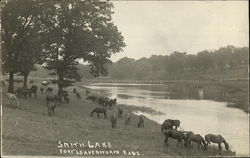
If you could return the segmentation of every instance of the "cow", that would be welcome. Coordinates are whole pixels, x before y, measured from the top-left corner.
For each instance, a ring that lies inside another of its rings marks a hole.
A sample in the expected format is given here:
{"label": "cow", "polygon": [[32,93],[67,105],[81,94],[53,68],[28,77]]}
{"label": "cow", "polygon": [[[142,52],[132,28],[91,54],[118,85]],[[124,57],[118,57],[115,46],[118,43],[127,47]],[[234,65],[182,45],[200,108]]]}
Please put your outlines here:
{"label": "cow", "polygon": [[7,99],[7,103],[9,106],[10,102],[12,105],[11,101],[12,103],[14,100],[16,107],[20,107],[18,98],[17,98],[15,94],[10,93],[6,93]]}

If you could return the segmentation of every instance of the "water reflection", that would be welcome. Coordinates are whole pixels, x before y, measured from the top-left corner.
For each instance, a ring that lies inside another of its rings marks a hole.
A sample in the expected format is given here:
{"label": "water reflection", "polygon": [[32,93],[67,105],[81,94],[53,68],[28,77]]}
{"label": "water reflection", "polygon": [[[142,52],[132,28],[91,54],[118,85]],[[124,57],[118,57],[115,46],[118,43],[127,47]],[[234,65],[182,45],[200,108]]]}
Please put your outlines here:
{"label": "water reflection", "polygon": [[153,115],[149,113],[137,112],[137,114],[143,114],[147,117],[159,123],[161,123],[168,118],[181,120],[181,129],[190,130],[203,135],[210,133],[218,134],[222,134],[230,144],[233,150],[236,150],[237,154],[249,155],[249,122],[247,114],[241,110],[226,107],[229,92],[223,90],[219,91],[212,91],[206,90],[201,86],[194,87],[189,84],[177,85],[147,85],[113,84],[94,84],[86,86],[87,87],[95,90],[112,98],[118,98],[118,103],[123,104],[148,107],[152,108],[163,113],[162,115]]}

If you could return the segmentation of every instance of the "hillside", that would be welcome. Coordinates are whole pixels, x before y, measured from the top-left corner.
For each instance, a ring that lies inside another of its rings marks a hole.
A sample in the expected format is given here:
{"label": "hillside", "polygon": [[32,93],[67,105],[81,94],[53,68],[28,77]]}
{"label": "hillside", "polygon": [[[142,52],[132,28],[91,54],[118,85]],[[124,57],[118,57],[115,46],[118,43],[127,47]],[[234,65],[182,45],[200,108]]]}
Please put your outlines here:
{"label": "hillside", "polygon": [[[151,155],[167,156],[186,156],[190,155],[195,156],[218,155],[218,150],[214,148],[210,148],[206,151],[198,150],[196,144],[194,144],[192,149],[176,146],[177,141],[169,138],[169,144],[167,152],[163,147],[164,136],[160,131],[160,125],[152,121],[145,119],[145,128],[141,129],[136,127],[138,116],[132,115],[130,126],[124,125],[124,117],[118,120],[117,124],[118,128],[114,129],[111,128],[110,117],[111,113],[116,112],[118,107],[108,112],[108,119],[98,118],[96,116],[90,117],[90,113],[98,104],[83,100],[79,100],[70,92],[71,103],[67,104],[61,104],[56,107],[55,114],[51,117],[47,116],[47,111],[45,105],[45,94],[39,94],[37,98],[20,99],[21,108],[19,109],[13,108],[5,104],[5,100],[3,100],[3,132],[2,136],[3,140],[3,155],[19,155],[66,156],[77,156],[84,154],[84,151],[90,151],[90,153],[86,153],[86,155],[92,155],[92,149],[86,148],[83,149],[78,147],[73,149],[68,147],[62,148],[60,144],[63,142],[86,142],[90,141],[92,144],[96,142],[108,142],[113,146],[107,150],[120,151],[119,155],[128,155],[133,153],[138,155],[153,156]],[[123,109],[125,113],[135,109],[122,105],[117,106]],[[223,151],[223,155],[234,155],[235,153]],[[85,90],[78,88],[83,98],[85,98],[84,94]],[[67,90],[72,91],[72,86]],[[97,151],[106,149],[98,148]],[[114,155],[114,153],[109,154],[107,155]],[[74,150],[72,153],[69,151]]]}

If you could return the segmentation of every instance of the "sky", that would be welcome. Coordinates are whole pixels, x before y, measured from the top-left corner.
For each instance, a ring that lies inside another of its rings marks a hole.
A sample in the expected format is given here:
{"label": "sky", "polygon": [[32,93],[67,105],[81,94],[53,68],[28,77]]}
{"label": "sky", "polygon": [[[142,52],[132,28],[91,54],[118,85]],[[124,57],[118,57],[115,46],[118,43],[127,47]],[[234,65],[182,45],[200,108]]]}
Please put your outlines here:
{"label": "sky", "polygon": [[248,10],[248,1],[184,1],[126,1],[113,1],[114,7],[113,21],[124,37],[126,45],[123,52],[114,55],[110,58],[115,62],[121,58],[126,57],[137,59],[144,57],[149,57],[154,54],[157,55],[168,55],[175,51],[186,52],[189,54],[195,54],[200,51],[217,49],[224,46],[231,45],[238,47],[248,46],[249,41]]}

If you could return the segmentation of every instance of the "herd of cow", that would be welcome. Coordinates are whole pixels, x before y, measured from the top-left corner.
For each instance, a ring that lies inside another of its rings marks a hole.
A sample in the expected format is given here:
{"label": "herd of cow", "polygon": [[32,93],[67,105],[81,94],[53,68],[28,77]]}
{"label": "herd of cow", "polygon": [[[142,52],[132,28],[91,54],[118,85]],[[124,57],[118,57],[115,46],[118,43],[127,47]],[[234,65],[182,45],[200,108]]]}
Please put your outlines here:
{"label": "herd of cow", "polygon": [[180,125],[180,121],[178,120],[174,120],[168,119],[164,121],[161,126],[161,132],[164,133],[165,137],[164,143],[164,147],[167,147],[168,145],[168,138],[172,138],[177,140],[177,146],[182,146],[182,140],[184,140],[184,145],[185,147],[189,147],[191,146],[191,142],[193,142],[197,143],[198,147],[198,149],[203,148],[204,150],[208,150],[207,149],[208,144],[214,143],[218,144],[218,147],[221,152],[221,144],[224,143],[226,151],[227,150],[229,150],[229,145],[226,141],[221,135],[209,134],[205,135],[205,139],[199,134],[195,134],[191,131],[178,131],[177,129]]}
{"label": "herd of cow", "polygon": [[[86,97],[86,100],[89,100],[93,102],[97,102],[100,106],[101,107],[97,107],[91,112],[90,117],[92,117],[94,113],[96,113],[98,118],[100,118],[100,114],[103,114],[105,119],[106,117],[107,119],[107,110],[111,109],[116,105],[117,101],[117,99],[112,99],[104,97],[100,97],[93,95],[91,95]],[[111,127],[113,128],[117,128],[117,127],[116,123],[118,118],[121,118],[123,113],[123,109],[118,107],[117,116],[116,113],[112,113],[111,118]],[[142,115],[140,115],[139,118],[137,125],[138,128],[143,128],[144,126],[144,116]],[[131,114],[128,112],[126,115],[125,121],[125,125],[130,125],[131,119]],[[90,93],[88,92],[90,91],[86,91],[86,94]]]}
{"label": "herd of cow", "polygon": [[[177,130],[181,123],[179,120],[175,120],[167,119],[162,123],[161,128],[161,132],[165,135],[164,144],[164,148],[167,149],[168,143],[168,138],[177,139],[177,146],[182,146],[182,139],[184,142],[184,147],[191,147],[191,142],[197,143],[198,149],[202,148],[207,151],[207,146],[212,143],[216,143],[221,152],[221,144],[224,144],[226,150],[229,150],[229,145],[224,138],[220,135],[208,134],[203,138],[200,134],[196,134],[191,131],[183,131]],[[104,97],[99,97],[95,95],[89,95],[90,91],[86,90],[86,96],[87,94],[86,100],[98,103],[100,106],[93,109],[90,115],[91,118],[95,112],[100,119],[100,114],[104,114],[104,118],[107,118],[107,111],[113,108],[117,103],[117,99],[112,99]],[[54,113],[56,106],[56,102],[60,101],[60,96],[66,103],[70,103],[69,93],[65,90],[64,90],[57,94],[53,96],[53,88],[47,87],[45,91],[46,93],[46,105],[48,109],[48,115],[50,116]],[[7,105],[12,100],[16,101],[16,104],[19,108],[19,102],[17,97],[21,97],[21,96],[26,98],[27,96],[31,97],[33,95],[36,99],[38,87],[35,85],[33,85],[29,88],[17,88],[15,94],[9,93],[6,94],[7,98]],[[121,118],[123,113],[123,109],[118,107],[117,116],[115,112],[111,116],[111,128],[117,128],[116,122],[118,118]],[[144,122],[145,116],[141,115],[138,118],[137,128],[144,128]],[[131,114],[127,113],[125,117],[125,125],[130,125],[131,121]],[[80,99],[82,98],[75,88],[73,90],[73,94],[75,94],[76,98]],[[41,86],[41,94],[45,90]]]}

